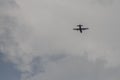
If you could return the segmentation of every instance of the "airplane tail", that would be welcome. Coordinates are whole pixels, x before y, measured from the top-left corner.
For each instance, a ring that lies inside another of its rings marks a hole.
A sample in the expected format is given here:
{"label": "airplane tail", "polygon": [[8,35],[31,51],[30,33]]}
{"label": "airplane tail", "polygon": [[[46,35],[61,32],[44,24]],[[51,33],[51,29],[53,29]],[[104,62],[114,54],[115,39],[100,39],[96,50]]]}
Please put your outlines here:
{"label": "airplane tail", "polygon": [[80,27],[84,25],[82,25],[77,25],[77,27]]}

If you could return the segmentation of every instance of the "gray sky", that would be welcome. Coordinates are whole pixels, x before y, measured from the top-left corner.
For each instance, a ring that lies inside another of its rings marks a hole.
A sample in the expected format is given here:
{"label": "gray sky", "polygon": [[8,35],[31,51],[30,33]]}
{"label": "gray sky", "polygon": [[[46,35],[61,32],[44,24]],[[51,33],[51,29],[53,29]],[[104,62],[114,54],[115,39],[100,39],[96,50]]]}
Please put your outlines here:
{"label": "gray sky", "polygon": [[[118,0],[0,0],[0,4],[2,4],[0,7],[1,12],[0,13],[0,50],[2,55],[0,70],[4,71],[4,75],[8,76],[9,73],[6,70],[10,65],[11,73],[12,74],[16,73],[16,75],[10,75],[11,80],[16,80],[16,76],[20,80],[78,80],[115,80],[119,80],[120,68],[119,54],[120,42],[119,32],[120,26],[119,28],[120,22],[120,15],[119,17],[120,11],[120,5]],[[83,34],[72,30],[77,24],[82,24],[86,27],[91,28],[87,31],[83,32]],[[4,77],[0,78],[3,80],[9,80]],[[1,75],[3,72],[0,71]]]}

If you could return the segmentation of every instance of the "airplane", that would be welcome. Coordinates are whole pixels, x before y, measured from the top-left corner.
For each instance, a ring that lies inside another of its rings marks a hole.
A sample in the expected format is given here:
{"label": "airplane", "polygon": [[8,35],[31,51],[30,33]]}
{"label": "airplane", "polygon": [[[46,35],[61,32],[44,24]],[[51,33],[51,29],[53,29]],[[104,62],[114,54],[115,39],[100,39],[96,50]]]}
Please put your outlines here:
{"label": "airplane", "polygon": [[82,30],[88,30],[88,28],[81,28],[83,25],[80,24],[76,26],[80,28],[72,28],[74,29],[72,30],[77,30],[78,31],[79,30],[81,34],[82,32]]}

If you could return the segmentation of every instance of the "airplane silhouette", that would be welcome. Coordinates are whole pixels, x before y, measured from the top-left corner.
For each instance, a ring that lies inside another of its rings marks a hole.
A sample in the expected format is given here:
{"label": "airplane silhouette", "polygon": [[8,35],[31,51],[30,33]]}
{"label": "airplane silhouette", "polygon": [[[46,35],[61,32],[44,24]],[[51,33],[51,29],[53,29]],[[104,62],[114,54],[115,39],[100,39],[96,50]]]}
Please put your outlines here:
{"label": "airplane silhouette", "polygon": [[81,34],[82,32],[82,30],[87,30],[89,28],[81,28],[83,25],[80,24],[76,26],[80,28],[72,28],[74,29],[72,30],[77,30],[78,31],[79,30]]}

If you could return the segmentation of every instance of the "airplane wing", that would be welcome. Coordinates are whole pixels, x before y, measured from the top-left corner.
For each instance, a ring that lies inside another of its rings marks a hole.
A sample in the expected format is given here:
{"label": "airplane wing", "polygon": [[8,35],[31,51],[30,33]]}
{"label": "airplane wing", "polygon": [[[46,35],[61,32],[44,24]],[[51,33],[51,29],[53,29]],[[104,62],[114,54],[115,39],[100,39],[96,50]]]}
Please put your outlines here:
{"label": "airplane wing", "polygon": [[83,30],[87,30],[89,28],[80,28]]}
{"label": "airplane wing", "polygon": [[73,30],[79,30],[79,28],[73,28]]}

